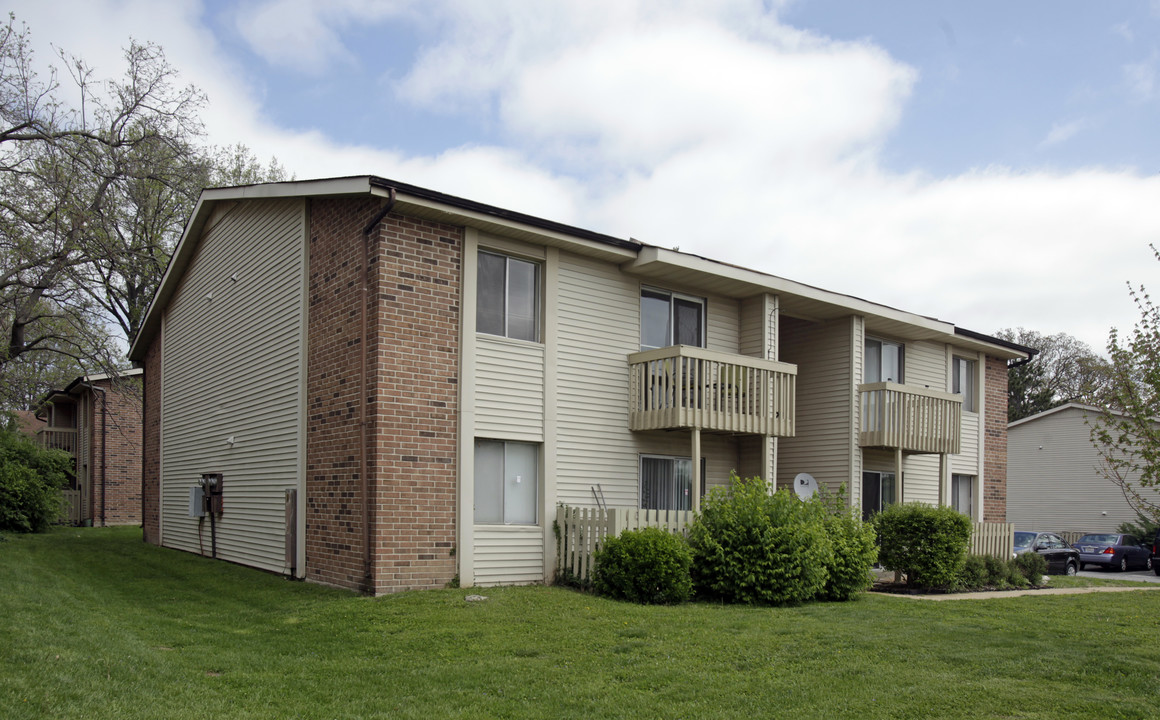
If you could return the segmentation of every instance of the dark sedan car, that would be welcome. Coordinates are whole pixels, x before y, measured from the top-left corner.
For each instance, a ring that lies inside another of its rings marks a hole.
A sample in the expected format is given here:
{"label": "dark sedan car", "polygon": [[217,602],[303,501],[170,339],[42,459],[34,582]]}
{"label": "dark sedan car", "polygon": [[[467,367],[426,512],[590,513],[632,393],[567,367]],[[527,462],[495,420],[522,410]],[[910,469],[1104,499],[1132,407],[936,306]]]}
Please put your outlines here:
{"label": "dark sedan car", "polygon": [[1016,531],[1014,535],[1014,554],[1018,555],[1025,552],[1034,551],[1042,555],[1047,563],[1049,573],[1060,573],[1070,575],[1075,575],[1080,567],[1080,553],[1055,533],[1046,532]]}
{"label": "dark sedan car", "polygon": [[1080,552],[1080,564],[1081,570],[1088,565],[1097,565],[1107,569],[1123,571],[1131,569],[1153,570],[1152,547],[1141,543],[1135,536],[1124,534],[1089,534],[1081,537],[1074,544]]}

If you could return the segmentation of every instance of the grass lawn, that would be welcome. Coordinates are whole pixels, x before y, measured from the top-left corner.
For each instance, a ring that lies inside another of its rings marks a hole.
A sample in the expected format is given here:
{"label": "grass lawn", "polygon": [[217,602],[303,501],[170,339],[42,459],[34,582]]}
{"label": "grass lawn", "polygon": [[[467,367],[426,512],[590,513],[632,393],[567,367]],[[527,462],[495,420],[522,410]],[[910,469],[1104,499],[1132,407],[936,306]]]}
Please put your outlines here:
{"label": "grass lawn", "polygon": [[465,603],[469,589],[420,592],[371,599],[143,544],[138,529],[60,529],[43,536],[8,536],[0,545],[0,718],[363,718],[604,718],[954,718],[1155,718],[1160,710],[1160,591],[933,602],[869,595],[854,602],[771,609],[695,604],[669,608],[648,608],[612,602],[568,590],[540,587],[485,589],[486,603]]}

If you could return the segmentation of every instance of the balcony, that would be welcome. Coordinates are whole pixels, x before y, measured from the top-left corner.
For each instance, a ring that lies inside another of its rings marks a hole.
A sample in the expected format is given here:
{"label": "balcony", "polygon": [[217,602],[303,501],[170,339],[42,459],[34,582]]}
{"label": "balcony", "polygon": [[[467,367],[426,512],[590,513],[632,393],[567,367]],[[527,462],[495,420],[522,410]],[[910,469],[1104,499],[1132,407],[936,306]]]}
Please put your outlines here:
{"label": "balcony", "polygon": [[700,430],[788,437],[794,435],[796,369],[795,365],[686,346],[672,346],[628,355],[630,374],[629,427],[632,431],[695,428]]}
{"label": "balcony", "polygon": [[37,438],[42,447],[49,449],[58,449],[63,450],[75,456],[77,449],[77,430],[73,428],[47,427],[37,431]]}
{"label": "balcony", "polygon": [[861,400],[861,418],[859,444],[864,447],[878,447],[898,449],[908,453],[936,453],[957,454],[960,449],[961,417],[962,396],[888,382],[859,385]]}

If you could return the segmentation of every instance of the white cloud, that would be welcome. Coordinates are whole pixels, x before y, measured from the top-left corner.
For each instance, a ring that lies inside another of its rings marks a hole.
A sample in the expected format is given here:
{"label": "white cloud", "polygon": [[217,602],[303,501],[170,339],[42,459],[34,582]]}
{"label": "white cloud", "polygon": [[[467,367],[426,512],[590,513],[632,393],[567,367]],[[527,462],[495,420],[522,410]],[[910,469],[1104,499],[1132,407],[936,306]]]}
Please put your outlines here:
{"label": "white cloud", "polygon": [[235,21],[238,30],[254,52],[271,64],[285,66],[313,75],[322,75],[336,64],[353,63],[355,59],[343,44],[341,37],[343,31],[365,22],[374,22],[406,13],[412,4],[409,0],[268,0],[241,4],[236,12]]}
{"label": "white cloud", "polygon": [[1061,124],[1057,123],[1053,124],[1050,130],[1043,140],[1038,145],[1038,149],[1044,149],[1064,142],[1070,139],[1086,127],[1087,122],[1081,119]]}
{"label": "white cloud", "polygon": [[[261,158],[275,155],[301,178],[372,173],[604,232],[682,249],[989,331],[1018,324],[1045,332],[1069,331],[1099,349],[1111,325],[1129,326],[1135,317],[1123,282],[1146,282],[1157,273],[1147,245],[1160,235],[1160,180],[1127,172],[1022,173],[999,167],[945,178],[890,172],[878,161],[878,152],[905,111],[918,73],[871,44],[838,42],[778,24],[776,12],[758,0],[646,2],[523,3],[516,0],[433,0],[422,7],[437,38],[423,48],[396,86],[399,98],[417,107],[489,117],[503,144],[454,146],[429,154],[408,151],[406,136],[354,143],[315,131],[289,130],[269,121],[248,69],[231,62],[203,21],[204,9],[195,1],[93,0],[48,8],[48,3],[19,0],[14,9],[41,36],[82,55],[106,73],[120,69],[119,48],[129,35],[161,43],[185,79],[204,88],[212,100],[204,119],[215,143],[247,143]],[[314,68],[344,62],[343,31],[405,13],[405,5],[362,2],[285,4],[281,3],[246,6],[253,19],[263,12],[276,31],[251,29],[248,39],[272,62],[297,62],[281,51],[291,47]],[[1155,57],[1126,75],[1138,92],[1155,96]],[[1041,146],[1066,141],[1083,128],[1079,121],[1053,126]]]}
{"label": "white cloud", "polygon": [[1126,64],[1122,67],[1125,83],[1129,92],[1134,99],[1143,102],[1150,101],[1156,97],[1157,66],[1160,62],[1160,56],[1154,51],[1149,58],[1138,63]]}

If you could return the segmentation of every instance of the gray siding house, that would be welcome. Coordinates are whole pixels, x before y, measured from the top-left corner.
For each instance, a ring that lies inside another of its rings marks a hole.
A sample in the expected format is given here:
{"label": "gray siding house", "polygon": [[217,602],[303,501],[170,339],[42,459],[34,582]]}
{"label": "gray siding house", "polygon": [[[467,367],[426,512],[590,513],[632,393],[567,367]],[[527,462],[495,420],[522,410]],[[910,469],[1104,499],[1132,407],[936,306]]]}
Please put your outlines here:
{"label": "gray siding house", "polygon": [[[1069,403],[1012,423],[1008,426],[1008,520],[1020,529],[1086,533],[1111,533],[1123,522],[1137,522],[1137,516],[1118,487],[1101,474],[1099,455],[1090,438],[1090,429],[1086,419],[1100,413],[1098,408],[1075,403]],[[1148,489],[1141,495],[1160,505],[1160,492]]]}

